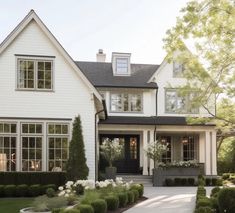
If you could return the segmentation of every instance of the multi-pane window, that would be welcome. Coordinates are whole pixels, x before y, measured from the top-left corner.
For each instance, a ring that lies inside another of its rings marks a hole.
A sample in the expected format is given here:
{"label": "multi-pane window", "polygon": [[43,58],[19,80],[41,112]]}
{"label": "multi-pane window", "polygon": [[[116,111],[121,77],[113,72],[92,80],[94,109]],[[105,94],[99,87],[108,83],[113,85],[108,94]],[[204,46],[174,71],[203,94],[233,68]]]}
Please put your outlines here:
{"label": "multi-pane window", "polygon": [[21,89],[25,89],[46,90],[52,90],[52,79],[53,61],[41,60],[18,59],[18,88]]}
{"label": "multi-pane window", "polygon": [[193,114],[194,113],[198,113],[199,111],[198,107],[193,107],[191,103],[196,94],[196,92],[192,92],[187,95],[181,95],[178,89],[166,89],[165,94],[165,109],[166,113],[189,113]]}
{"label": "multi-pane window", "polygon": [[184,71],[184,65],[181,63],[177,62],[173,62],[173,77],[183,77]]}
{"label": "multi-pane window", "polygon": [[66,162],[68,158],[69,137],[69,131],[68,124],[52,123],[47,124],[48,130],[48,134],[47,138],[48,144],[48,170],[51,171],[64,171],[66,168]]}
{"label": "multi-pane window", "polygon": [[116,61],[116,74],[118,74],[123,75],[128,74],[128,58],[117,58]]}
{"label": "multi-pane window", "polygon": [[171,154],[172,150],[171,137],[169,136],[160,136],[158,139],[161,143],[167,146],[167,150],[163,155],[162,153],[161,160],[164,164],[165,163],[171,162]]}
{"label": "multi-pane window", "polygon": [[183,154],[183,159],[184,161],[195,160],[197,159],[197,146],[196,141],[194,136],[185,136],[182,138]]}
{"label": "multi-pane window", "polygon": [[42,144],[43,140],[42,133],[42,124],[38,123],[25,123],[21,124],[21,137],[22,157],[22,171],[41,171],[42,169]]}
{"label": "multi-pane window", "polygon": [[0,171],[16,171],[16,128],[16,124],[12,123],[0,123]]}
{"label": "multi-pane window", "polygon": [[118,93],[112,93],[111,96],[110,100],[111,104],[110,103],[111,111],[114,112],[141,112],[142,110],[142,95],[140,94],[136,94]]}

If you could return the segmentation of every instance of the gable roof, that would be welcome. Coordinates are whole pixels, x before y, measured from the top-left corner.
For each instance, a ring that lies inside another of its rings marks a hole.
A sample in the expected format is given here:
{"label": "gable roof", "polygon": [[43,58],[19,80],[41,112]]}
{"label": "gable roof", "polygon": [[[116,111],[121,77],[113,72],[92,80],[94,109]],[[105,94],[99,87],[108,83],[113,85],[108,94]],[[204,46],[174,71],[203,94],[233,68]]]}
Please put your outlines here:
{"label": "gable roof", "polygon": [[34,10],[31,10],[25,17],[16,27],[5,39],[0,45],[0,55],[14,40],[28,25],[32,20],[34,20],[40,28],[42,30],[52,43],[62,55],[64,58],[70,65],[75,71],[76,73],[88,87],[101,104],[102,104],[102,98],[98,91],[96,89],[87,78],[75,63],[71,57],[62,46],[38,16],[35,12]]}
{"label": "gable roof", "polygon": [[152,82],[148,83],[148,81],[151,77],[156,71],[158,69],[159,65],[146,64],[131,64],[131,75],[129,76],[114,76],[113,73],[112,67],[112,63],[100,62],[90,62],[78,61],[74,63],[78,64],[77,65],[86,76],[92,83],[95,87],[103,87],[126,88],[144,88],[155,89],[157,88],[157,84]]}

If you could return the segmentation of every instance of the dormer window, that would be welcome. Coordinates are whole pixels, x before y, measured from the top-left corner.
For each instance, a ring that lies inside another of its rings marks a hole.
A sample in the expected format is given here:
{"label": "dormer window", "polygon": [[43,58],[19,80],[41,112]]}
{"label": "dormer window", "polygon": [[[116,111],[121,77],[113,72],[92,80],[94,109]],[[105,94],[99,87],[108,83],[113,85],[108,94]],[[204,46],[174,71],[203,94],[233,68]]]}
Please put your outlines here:
{"label": "dormer window", "polygon": [[128,74],[128,59],[126,58],[117,58],[116,61],[116,73],[119,74]]}
{"label": "dormer window", "polygon": [[113,75],[122,76],[129,76],[131,74],[130,65],[130,53],[112,53],[112,61]]}
{"label": "dormer window", "polygon": [[184,73],[184,64],[177,62],[174,61],[173,64],[173,77],[180,78],[182,78]]}

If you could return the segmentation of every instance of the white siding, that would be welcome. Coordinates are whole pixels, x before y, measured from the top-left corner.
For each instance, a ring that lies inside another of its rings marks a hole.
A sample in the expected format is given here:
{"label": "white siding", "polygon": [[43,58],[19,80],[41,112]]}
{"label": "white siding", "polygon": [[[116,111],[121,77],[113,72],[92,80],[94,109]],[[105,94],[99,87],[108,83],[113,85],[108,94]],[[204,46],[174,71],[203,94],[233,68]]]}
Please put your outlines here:
{"label": "white siding", "polygon": [[[186,83],[186,79],[182,78],[177,78],[173,77],[173,63],[167,63],[164,61],[159,69],[156,73],[155,76],[156,82],[158,85],[158,99],[157,106],[158,116],[188,116],[188,114],[184,114],[168,113],[165,112],[165,89],[170,87],[175,88],[181,86]],[[200,116],[204,116],[206,117],[210,116],[207,111],[203,108],[200,108],[199,111]],[[215,105],[213,101],[211,101],[211,108],[214,113],[215,107]],[[198,114],[190,114],[190,116],[198,116]]]}
{"label": "white siding", "polygon": [[[95,131],[94,116],[95,112],[94,101],[92,97],[91,92],[88,88],[78,76],[72,68],[64,59],[57,49],[52,45],[50,41],[40,29],[37,25],[35,21],[31,21],[29,25],[25,29],[13,42],[0,56],[0,98],[1,102],[0,107],[0,117],[52,118],[73,118],[77,115],[80,114],[82,122],[84,139],[86,150],[87,161],[90,171],[89,178],[94,178],[94,169],[95,165],[94,161],[95,157],[94,151]],[[16,91],[16,58],[14,54],[55,56],[54,63],[54,91],[52,92]]]}

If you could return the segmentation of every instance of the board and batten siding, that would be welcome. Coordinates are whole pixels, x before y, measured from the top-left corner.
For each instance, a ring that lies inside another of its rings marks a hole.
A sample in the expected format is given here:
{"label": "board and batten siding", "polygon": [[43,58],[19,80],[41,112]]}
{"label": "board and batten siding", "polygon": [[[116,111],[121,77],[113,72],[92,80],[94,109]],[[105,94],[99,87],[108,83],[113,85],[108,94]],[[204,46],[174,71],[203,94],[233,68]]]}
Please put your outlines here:
{"label": "board and batten siding", "polygon": [[[62,56],[61,54],[38,26],[33,19],[28,25],[0,56],[0,109],[0,117],[41,118],[67,118],[74,119],[75,116],[80,115],[82,121],[83,133],[85,144],[87,163],[89,167],[89,178],[95,178],[95,121],[94,116],[96,112],[92,93],[88,87],[80,78],[69,64]],[[49,92],[39,91],[17,91],[16,80],[17,73],[16,69],[17,61],[15,54],[31,55],[54,56],[53,73],[54,80],[53,91]]]}

